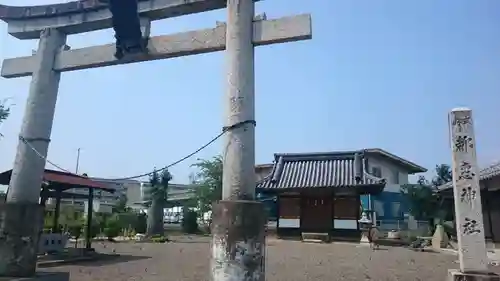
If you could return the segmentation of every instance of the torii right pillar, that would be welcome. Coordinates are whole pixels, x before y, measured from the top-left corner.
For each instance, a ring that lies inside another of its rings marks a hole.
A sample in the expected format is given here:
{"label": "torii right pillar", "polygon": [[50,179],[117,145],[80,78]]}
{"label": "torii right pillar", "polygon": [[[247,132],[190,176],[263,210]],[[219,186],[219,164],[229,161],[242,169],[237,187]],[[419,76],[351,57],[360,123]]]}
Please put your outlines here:
{"label": "torii right pillar", "polygon": [[479,180],[479,173],[476,152],[476,144],[472,114],[472,110],[465,108],[456,108],[451,111],[449,115],[449,122],[452,156],[452,163],[453,185],[456,225],[459,250],[458,251],[460,266],[460,270],[449,270],[448,281],[500,281],[500,276],[488,270],[488,260],[485,241],[480,189]]}
{"label": "torii right pillar", "polygon": [[254,10],[254,0],[227,0],[226,54],[227,72],[225,103],[225,127],[227,131],[224,138],[222,193],[222,200],[213,206],[213,212],[211,254],[211,281],[265,281],[265,237],[266,213],[262,203],[255,201],[255,188],[256,182],[255,167],[255,90],[253,28]]}

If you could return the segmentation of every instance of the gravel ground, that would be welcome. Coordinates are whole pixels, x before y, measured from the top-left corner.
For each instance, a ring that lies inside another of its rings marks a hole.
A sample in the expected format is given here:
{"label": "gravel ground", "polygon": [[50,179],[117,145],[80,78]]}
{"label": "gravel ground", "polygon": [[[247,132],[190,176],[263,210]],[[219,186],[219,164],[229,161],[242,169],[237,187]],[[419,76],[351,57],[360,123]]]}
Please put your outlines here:
{"label": "gravel ground", "polygon": [[[447,270],[451,268],[457,268],[456,257],[448,254],[427,253],[415,252],[401,247],[382,247],[377,251],[372,251],[367,247],[353,243],[309,244],[293,241],[269,239],[268,243],[266,268],[268,281],[290,281],[309,280],[322,281],[351,280],[373,280],[377,281],[394,280],[411,280],[440,281],[446,280]],[[70,272],[71,281],[96,281],[100,280],[117,281],[125,280],[130,281],[146,280],[151,281],[202,281],[209,280],[208,275],[209,237],[183,237],[172,243],[161,244],[139,243],[94,243],[96,250],[102,252],[115,252],[124,255],[120,258],[110,261],[92,262],[42,269],[48,271]]]}

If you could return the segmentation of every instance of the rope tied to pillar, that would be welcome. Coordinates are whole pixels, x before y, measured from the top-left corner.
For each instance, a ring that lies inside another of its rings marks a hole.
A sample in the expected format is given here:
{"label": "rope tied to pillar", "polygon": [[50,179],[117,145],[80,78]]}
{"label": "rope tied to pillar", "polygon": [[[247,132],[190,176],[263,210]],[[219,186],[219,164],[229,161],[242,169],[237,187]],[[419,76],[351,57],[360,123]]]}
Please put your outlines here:
{"label": "rope tied to pillar", "polygon": [[20,135],[19,137],[19,141],[20,140],[24,143],[38,141],[42,141],[48,142],[52,141],[48,138],[37,137],[35,138],[26,138]]}
{"label": "rope tied to pillar", "polygon": [[234,124],[229,126],[224,126],[222,129],[223,134],[225,132],[239,128],[247,124],[252,124],[255,128],[256,124],[256,121],[254,120],[247,120],[239,122],[238,122]]}

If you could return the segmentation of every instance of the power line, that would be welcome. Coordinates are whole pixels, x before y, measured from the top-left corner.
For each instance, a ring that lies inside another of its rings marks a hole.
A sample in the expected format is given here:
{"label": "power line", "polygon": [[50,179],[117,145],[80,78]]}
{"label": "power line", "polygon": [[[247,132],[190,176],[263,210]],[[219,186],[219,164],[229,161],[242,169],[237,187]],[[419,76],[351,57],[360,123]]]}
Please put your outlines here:
{"label": "power line", "polygon": [[147,173],[142,174],[137,176],[127,177],[123,178],[111,179],[112,181],[127,180],[139,178],[146,176],[148,176],[154,174],[154,173],[169,169],[171,167],[180,163],[193,156],[210,145],[222,136],[226,131],[224,130],[219,134],[207,143],[199,148],[193,152],[178,160],[160,169],[154,170],[153,172]]}
{"label": "power line", "polygon": [[[193,156],[213,143],[221,137],[227,132],[234,129],[238,128],[246,124],[252,124],[254,127],[256,124],[255,120],[247,120],[245,121],[239,122],[233,125],[222,128],[222,132],[213,138],[208,142],[196,150],[176,161],[170,164],[159,169],[156,169],[151,172],[146,173],[134,176],[119,178],[110,178],[104,180],[115,181],[130,180],[152,175],[152,174],[166,170],[184,161]],[[37,154],[37,156],[45,160],[46,162],[60,170],[72,175],[83,178],[87,178],[85,176],[79,175],[70,171],[51,161],[46,157],[44,156],[23,137],[19,135],[19,139],[28,146],[31,150]]]}
{"label": "power line", "polygon": [[[170,164],[159,169],[156,169],[151,172],[129,177],[104,179],[106,180],[113,181],[130,180],[152,175],[152,174],[166,170],[173,166],[178,164],[193,156],[210,145],[222,136],[226,131],[223,131],[204,145],[199,148],[193,152],[178,160]],[[46,157],[44,156],[23,137],[20,135],[19,139],[28,146],[31,150],[37,154],[37,156],[43,159],[48,163],[54,167],[60,170],[69,174],[83,178],[87,178],[85,176],[79,175],[70,171],[51,161]]]}

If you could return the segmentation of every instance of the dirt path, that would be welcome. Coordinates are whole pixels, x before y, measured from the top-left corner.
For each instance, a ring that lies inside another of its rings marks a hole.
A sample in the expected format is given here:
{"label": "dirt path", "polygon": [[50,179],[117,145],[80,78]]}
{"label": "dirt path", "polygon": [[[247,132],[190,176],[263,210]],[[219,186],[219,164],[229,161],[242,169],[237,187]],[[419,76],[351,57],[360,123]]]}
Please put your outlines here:
{"label": "dirt path", "polygon": [[[266,261],[267,281],[286,281],[313,280],[318,281],[355,280],[373,280],[377,281],[394,280],[400,280],[409,281],[414,280],[437,281],[445,280],[448,268],[458,268],[455,256],[443,254],[414,252],[404,248],[394,247],[384,247],[380,250],[375,252],[366,247],[353,244],[340,243],[330,244],[308,244],[292,241],[269,240]],[[163,244],[99,243],[94,244],[96,250],[103,252],[114,252],[123,254],[122,258],[113,261],[88,263],[51,268],[45,270],[70,272],[72,281],[96,281],[100,280],[117,281],[121,280],[134,281],[140,280],[155,281],[203,281],[208,280],[209,264],[209,237],[197,237],[192,239],[184,238],[179,242]]]}

